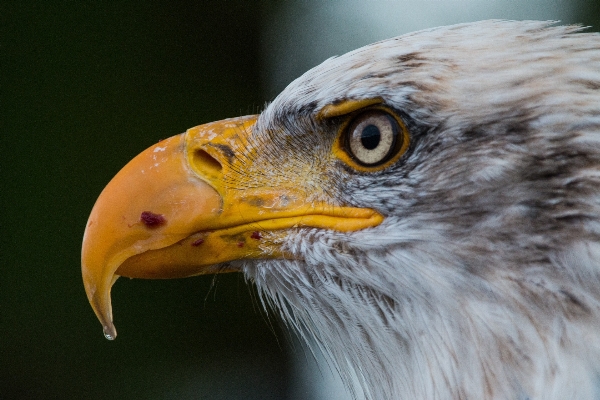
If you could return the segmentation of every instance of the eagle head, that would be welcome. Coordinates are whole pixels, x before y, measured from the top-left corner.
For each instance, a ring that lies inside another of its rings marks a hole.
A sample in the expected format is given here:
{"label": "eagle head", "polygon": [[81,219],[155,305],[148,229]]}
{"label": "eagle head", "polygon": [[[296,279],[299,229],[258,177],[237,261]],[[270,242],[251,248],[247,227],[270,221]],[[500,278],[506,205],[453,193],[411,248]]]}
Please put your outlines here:
{"label": "eagle head", "polygon": [[260,115],[242,117],[199,126],[154,145],[131,161],[105,188],[93,209],[86,228],[82,253],[83,277],[88,297],[108,337],[116,337],[109,292],[118,276],[164,278],[233,271],[241,272],[257,286],[265,304],[278,311],[284,322],[326,354],[356,398],[381,399],[538,399],[593,398],[599,394],[600,356],[600,36],[572,26],[553,26],[546,22],[485,21],[426,30],[386,40],[329,59],[292,82]]}

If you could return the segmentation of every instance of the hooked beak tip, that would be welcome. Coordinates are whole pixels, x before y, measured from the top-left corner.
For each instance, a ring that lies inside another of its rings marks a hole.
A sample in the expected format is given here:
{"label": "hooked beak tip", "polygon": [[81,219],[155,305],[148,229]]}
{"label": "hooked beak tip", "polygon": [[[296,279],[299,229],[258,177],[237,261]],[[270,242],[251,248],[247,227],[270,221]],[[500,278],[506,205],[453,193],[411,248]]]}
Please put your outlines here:
{"label": "hooked beak tip", "polygon": [[110,294],[112,286],[119,276],[114,274],[111,279],[97,279],[86,266],[85,262],[83,265],[83,277],[86,293],[89,301],[97,317],[101,323],[103,328],[103,333],[106,339],[113,340],[117,337],[117,332],[113,322],[112,311],[112,307]]}

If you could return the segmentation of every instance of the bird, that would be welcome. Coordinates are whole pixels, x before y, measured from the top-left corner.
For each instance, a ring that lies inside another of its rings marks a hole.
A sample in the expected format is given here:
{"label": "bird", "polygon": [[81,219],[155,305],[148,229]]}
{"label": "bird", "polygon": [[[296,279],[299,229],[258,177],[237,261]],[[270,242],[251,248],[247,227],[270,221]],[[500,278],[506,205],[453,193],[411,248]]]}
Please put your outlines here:
{"label": "bird", "polygon": [[324,61],[289,84],[261,113],[204,124],[155,144],[131,160],[105,187],[90,213],[82,244],[82,274],[87,296],[109,339],[116,338],[110,292],[117,277],[168,278],[238,271],[257,288],[262,304],[327,358],[355,399],[600,399],[600,34],[554,21],[489,20],[428,29],[384,40]]}

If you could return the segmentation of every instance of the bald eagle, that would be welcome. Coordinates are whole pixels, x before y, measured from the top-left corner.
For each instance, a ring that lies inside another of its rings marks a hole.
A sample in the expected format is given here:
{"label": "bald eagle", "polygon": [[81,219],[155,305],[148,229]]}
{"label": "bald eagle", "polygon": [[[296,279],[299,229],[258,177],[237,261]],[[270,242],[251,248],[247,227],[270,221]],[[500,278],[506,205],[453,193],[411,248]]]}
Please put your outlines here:
{"label": "bald eagle", "polygon": [[83,278],[88,298],[109,339],[116,337],[110,297],[111,287],[118,277],[167,278],[238,270],[257,286],[265,304],[278,312],[283,321],[319,347],[338,370],[355,397],[375,399],[600,399],[600,35],[572,26],[555,26],[546,22],[485,21],[426,30],[386,40],[329,59],[292,82],[261,114],[201,125],[150,147],[127,164],[104,189],[91,212],[84,236],[82,255]]}

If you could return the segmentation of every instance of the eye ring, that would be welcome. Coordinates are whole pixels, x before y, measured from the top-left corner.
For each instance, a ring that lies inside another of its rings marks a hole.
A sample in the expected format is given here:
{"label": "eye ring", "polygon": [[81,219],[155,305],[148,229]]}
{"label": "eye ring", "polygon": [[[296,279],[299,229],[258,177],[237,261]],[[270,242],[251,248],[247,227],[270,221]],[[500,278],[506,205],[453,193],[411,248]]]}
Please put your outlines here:
{"label": "eye ring", "polygon": [[398,159],[406,150],[408,146],[408,133],[403,123],[393,115],[385,110],[377,109],[365,111],[354,117],[342,132],[341,142],[343,149],[350,159],[345,161],[352,161],[359,169],[376,170],[384,168]]}

